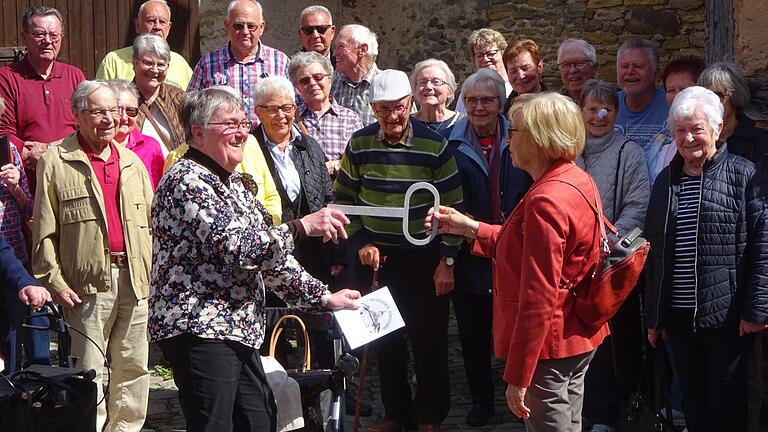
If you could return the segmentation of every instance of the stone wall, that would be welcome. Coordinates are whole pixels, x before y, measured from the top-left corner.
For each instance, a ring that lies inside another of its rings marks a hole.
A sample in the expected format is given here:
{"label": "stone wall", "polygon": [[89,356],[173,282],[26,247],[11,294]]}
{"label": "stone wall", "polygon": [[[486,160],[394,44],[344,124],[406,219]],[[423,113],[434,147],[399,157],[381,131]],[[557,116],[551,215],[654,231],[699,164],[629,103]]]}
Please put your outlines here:
{"label": "stone wall", "polygon": [[[561,83],[556,67],[556,50],[559,43],[570,37],[583,37],[598,49],[600,78],[615,81],[615,56],[617,48],[624,39],[634,35],[656,40],[661,50],[662,66],[670,59],[683,54],[703,55],[705,47],[705,23],[704,0],[439,0],[414,1],[410,0],[373,1],[369,0],[336,0],[322,3],[332,11],[336,23],[362,23],[379,35],[380,44],[379,67],[409,70],[416,62],[431,57],[441,58],[449,64],[460,80],[472,72],[472,63],[466,48],[467,39],[472,30],[484,27],[496,29],[508,38],[527,37],[534,39],[542,46],[546,65],[545,81],[556,89]],[[263,0],[267,25],[264,42],[290,53],[295,52],[299,46],[297,34],[298,14],[303,7],[314,2],[299,0]],[[206,52],[227,42],[222,23],[226,2],[219,0],[201,0],[201,51]],[[742,3],[754,3],[749,0],[738,0]]]}
{"label": "stone wall", "polygon": [[752,76],[759,75],[768,78],[768,44],[766,40],[766,28],[768,28],[768,2],[764,1],[744,0],[734,0],[735,28],[735,61],[739,64],[743,65],[747,74]]}

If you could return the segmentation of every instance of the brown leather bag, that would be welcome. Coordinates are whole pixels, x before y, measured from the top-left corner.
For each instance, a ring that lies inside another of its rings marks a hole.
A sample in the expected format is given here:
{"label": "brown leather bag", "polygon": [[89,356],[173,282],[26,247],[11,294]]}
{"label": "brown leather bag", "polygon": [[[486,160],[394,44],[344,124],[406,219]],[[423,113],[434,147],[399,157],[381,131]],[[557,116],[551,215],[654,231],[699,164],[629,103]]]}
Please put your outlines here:
{"label": "brown leather bag", "polygon": [[593,274],[585,277],[582,283],[589,283],[589,288],[578,295],[571,284],[569,289],[576,297],[574,308],[574,312],[581,321],[597,331],[616,314],[619,308],[633,290],[642,271],[650,249],[650,245],[646,239],[641,236],[642,232],[639,228],[635,228],[611,244],[606,234],[606,226],[614,237],[618,237],[618,231],[603,215],[601,202],[597,194],[597,187],[592,180],[594,203],[577,187],[568,181],[556,180],[568,184],[574,188],[583,196],[597,216],[600,237],[598,250],[595,252],[599,254],[598,264]]}

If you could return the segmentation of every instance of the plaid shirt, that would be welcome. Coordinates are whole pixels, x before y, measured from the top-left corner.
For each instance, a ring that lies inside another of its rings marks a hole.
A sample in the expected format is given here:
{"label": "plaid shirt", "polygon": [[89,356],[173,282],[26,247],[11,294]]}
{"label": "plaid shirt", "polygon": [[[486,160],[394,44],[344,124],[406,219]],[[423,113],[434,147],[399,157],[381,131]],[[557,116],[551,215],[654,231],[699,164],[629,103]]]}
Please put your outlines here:
{"label": "plaid shirt", "polygon": [[288,66],[290,61],[287,55],[280,51],[261,43],[257,55],[247,62],[241,62],[235,58],[228,42],[227,46],[210,52],[204,55],[196,65],[187,91],[199,90],[217,85],[227,85],[240,92],[243,98],[245,109],[250,121],[258,124],[253,105],[253,91],[256,85],[261,79],[271,76],[282,76],[288,78]]}
{"label": "plaid shirt", "polygon": [[324,153],[326,161],[332,161],[341,159],[348,142],[354,132],[363,128],[363,126],[359,116],[353,111],[340,105],[332,100],[330,109],[320,116],[313,112],[306,104],[302,103],[298,108],[298,114],[307,130],[308,135],[316,139],[320,144]]}
{"label": "plaid shirt", "polygon": [[369,96],[368,92],[372,79],[380,72],[375,63],[359,83],[353,83],[344,75],[335,70],[331,93],[335,101],[342,106],[352,110],[358,114],[364,126],[377,122],[377,120],[369,102]]}
{"label": "plaid shirt", "polygon": [[22,190],[23,198],[26,202],[26,208],[22,211],[17,201],[5,185],[0,185],[0,235],[6,243],[11,245],[17,258],[24,264],[28,263],[29,259],[29,252],[26,246],[22,229],[22,225],[32,216],[33,204],[33,199],[29,187],[27,178],[18,152],[14,145],[10,145],[10,147],[13,163],[20,172],[19,185]]}

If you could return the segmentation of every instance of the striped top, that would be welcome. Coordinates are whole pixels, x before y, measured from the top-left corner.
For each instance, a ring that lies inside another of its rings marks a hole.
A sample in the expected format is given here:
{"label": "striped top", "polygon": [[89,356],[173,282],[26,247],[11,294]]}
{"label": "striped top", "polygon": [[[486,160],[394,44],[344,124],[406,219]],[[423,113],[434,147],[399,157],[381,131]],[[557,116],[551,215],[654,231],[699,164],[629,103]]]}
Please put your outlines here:
{"label": "striped top", "polygon": [[[451,206],[461,205],[463,199],[460,178],[454,156],[446,140],[420,122],[409,121],[408,134],[403,144],[391,144],[379,134],[380,128],[377,122],[356,132],[346,148],[334,186],[335,204],[402,207],[406,190],[414,183],[424,181],[431,183],[440,192],[440,205]],[[402,223],[401,219],[364,216],[349,216],[350,222],[346,228],[354,246],[361,246],[367,243],[397,247],[415,247],[408,242],[402,232]],[[417,238],[427,237],[423,219],[433,202],[432,194],[422,189],[411,196],[409,226],[410,234]],[[462,238],[450,236],[440,236],[441,255],[456,257]]]}
{"label": "striped top", "polygon": [[249,118],[256,126],[259,122],[256,117],[253,102],[253,90],[259,81],[270,76],[282,76],[288,79],[288,66],[290,61],[287,55],[280,51],[261,43],[257,54],[246,62],[242,62],[236,59],[228,43],[225,47],[207,53],[200,59],[195,68],[187,91],[201,90],[216,85],[226,85],[232,87],[242,95],[245,111]]}
{"label": "striped top", "polygon": [[683,174],[681,180],[681,186],[676,223],[676,235],[673,271],[671,300],[670,307],[692,309],[696,307],[696,269],[697,235],[699,208],[701,189],[701,176],[694,177]]}

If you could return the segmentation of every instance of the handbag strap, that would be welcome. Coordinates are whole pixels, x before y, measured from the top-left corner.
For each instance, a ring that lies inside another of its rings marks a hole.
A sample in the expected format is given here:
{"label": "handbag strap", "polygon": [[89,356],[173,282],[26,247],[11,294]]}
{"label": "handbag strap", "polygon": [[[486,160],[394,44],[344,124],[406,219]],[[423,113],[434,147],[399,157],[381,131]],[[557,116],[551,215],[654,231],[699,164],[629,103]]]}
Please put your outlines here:
{"label": "handbag strap", "polygon": [[303,321],[299,316],[291,314],[282,316],[276,323],[271,335],[268,355],[274,357],[275,355],[276,347],[279,337],[283,330],[281,326],[283,324],[288,320],[293,320],[298,322],[302,330],[304,339],[305,350],[302,371],[303,372],[310,369],[311,363],[310,339],[305,325]]}

